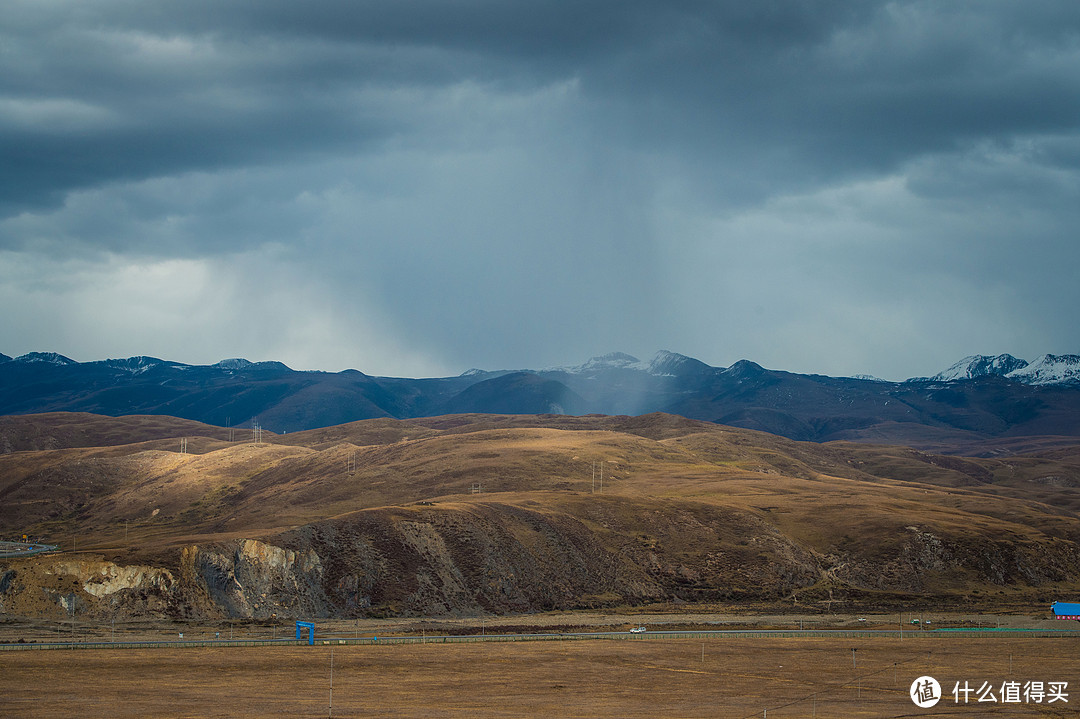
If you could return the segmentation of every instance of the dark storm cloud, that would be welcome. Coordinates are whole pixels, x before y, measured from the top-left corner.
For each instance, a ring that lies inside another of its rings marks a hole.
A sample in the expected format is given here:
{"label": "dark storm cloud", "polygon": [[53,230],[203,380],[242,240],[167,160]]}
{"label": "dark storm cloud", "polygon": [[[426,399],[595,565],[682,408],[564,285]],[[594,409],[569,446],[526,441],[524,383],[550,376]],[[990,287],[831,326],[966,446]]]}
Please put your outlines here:
{"label": "dark storm cloud", "polygon": [[[410,2],[103,1],[8,3],[0,29],[0,264],[13,298],[71,266],[44,269],[60,259],[82,262],[83,289],[54,290],[93,303],[90,287],[116,272],[141,293],[127,267],[151,268],[168,284],[192,272],[204,279],[171,298],[195,306],[218,294],[240,303],[258,287],[292,288],[279,317],[323,307],[331,318],[280,340],[252,335],[247,353],[293,351],[300,342],[338,346],[329,362],[313,349],[291,361],[312,366],[374,363],[366,348],[382,344],[415,357],[414,367],[516,366],[569,361],[618,348],[645,354],[664,346],[720,364],[743,357],[794,369],[927,375],[969,352],[1077,351],[1080,335],[1063,329],[1054,310],[1080,299],[1071,282],[1080,154],[1080,7],[1071,2],[706,2],[429,0]],[[217,338],[241,336],[233,325],[217,324]],[[75,345],[89,341],[74,325],[64,337]]]}
{"label": "dark storm cloud", "polygon": [[[18,5],[7,28],[4,94],[29,105],[62,98],[73,103],[67,128],[32,122],[3,132],[7,204],[61,199],[64,191],[110,180],[285,160],[298,154],[354,151],[393,134],[416,132],[407,114],[385,113],[354,94],[370,88],[436,87],[468,79],[521,89],[577,77],[585,97],[601,104],[593,121],[610,125],[616,140],[660,145],[722,161],[754,164],[761,183],[886,167],[921,151],[947,149],[964,139],[1021,131],[1061,129],[1075,123],[1080,89],[1070,66],[1078,14],[1048,3],[1013,6],[914,4],[829,3],[437,2],[376,3],[206,2],[180,3],[106,2],[42,8],[39,3]],[[89,115],[80,125],[76,103]]]}

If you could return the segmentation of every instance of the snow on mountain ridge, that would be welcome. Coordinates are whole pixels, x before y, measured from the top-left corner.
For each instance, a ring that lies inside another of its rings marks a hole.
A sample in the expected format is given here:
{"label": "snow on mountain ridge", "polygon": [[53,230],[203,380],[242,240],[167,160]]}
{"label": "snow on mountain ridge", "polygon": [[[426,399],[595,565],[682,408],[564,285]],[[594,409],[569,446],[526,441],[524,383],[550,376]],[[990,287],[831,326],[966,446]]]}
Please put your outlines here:
{"label": "snow on mountain ridge", "polygon": [[575,366],[568,366],[554,367],[541,371],[546,372],[564,372],[568,374],[589,374],[600,371],[615,369],[627,369],[647,371],[648,367],[637,358],[623,352],[614,352],[591,358],[583,364]]}
{"label": "snow on mountain ridge", "polygon": [[212,367],[229,370],[240,370],[249,368],[255,363],[243,358],[230,358],[228,359],[224,359],[212,365]]}
{"label": "snow on mountain ridge", "polygon": [[32,363],[42,363],[60,365],[67,365],[78,364],[76,361],[55,352],[31,352],[14,358],[13,362]]}
{"label": "snow on mountain ridge", "polygon": [[661,349],[648,364],[631,355],[621,352],[614,352],[591,358],[582,365],[555,367],[543,370],[540,372],[563,372],[568,374],[587,375],[602,371],[615,370],[628,370],[644,372],[654,376],[672,377],[683,371],[696,371],[710,368],[706,364],[687,356]]}
{"label": "snow on mountain ridge", "polygon": [[[1008,354],[994,355],[969,355],[933,377],[913,377],[906,382],[943,382],[965,381],[991,376],[995,376],[1030,385],[1080,385],[1080,354],[1044,355],[1031,363]],[[624,371],[639,372],[656,377],[707,378],[715,374],[736,375],[760,373],[766,370],[746,359],[727,368],[713,367],[694,358],[661,349],[648,363],[626,353],[614,352],[594,357],[580,365],[553,367],[542,370],[518,370],[535,374],[562,373],[591,377],[610,371]],[[49,364],[59,366],[84,365],[102,365],[131,374],[140,374],[154,368],[177,370],[195,369],[200,367],[147,356],[103,360],[81,363],[55,352],[30,352],[14,358],[0,354],[0,363]],[[288,366],[276,361],[252,362],[243,358],[229,358],[208,366],[229,373],[256,370],[289,370]],[[508,372],[471,369],[460,375],[466,377],[499,376]],[[861,374],[851,378],[866,381],[887,382],[871,375]]]}
{"label": "snow on mountain ridge", "polygon": [[1026,361],[1007,354],[1002,354],[997,356],[979,355],[972,355],[962,359],[947,369],[928,379],[932,381],[949,381],[969,379],[992,375],[1003,376],[1029,365]]}
{"label": "snow on mountain ridge", "polygon": [[1073,354],[1059,355],[1046,354],[1040,357],[1033,362],[1008,373],[1007,378],[1033,385],[1066,384],[1080,383],[1080,355]]}
{"label": "snow on mountain ridge", "polygon": [[1057,355],[1047,354],[1040,357],[1031,363],[1008,354],[1003,354],[998,356],[974,355],[964,358],[945,370],[931,377],[912,378],[909,382],[947,382],[968,380],[990,376],[999,376],[1009,380],[1031,385],[1080,384],[1080,355],[1073,354]]}
{"label": "snow on mountain ridge", "polygon": [[592,358],[580,367],[585,371],[590,371],[604,369],[627,369],[646,370],[647,366],[634,356],[620,352],[613,352],[600,356]]}
{"label": "snow on mountain ridge", "polygon": [[178,363],[162,360],[158,358],[146,356],[137,356],[121,359],[108,359],[86,364],[100,364],[105,366],[134,374],[140,374],[154,368],[165,366],[175,368],[179,366]]}
{"label": "snow on mountain ridge", "polygon": [[674,377],[684,375],[699,375],[714,372],[716,369],[694,358],[665,350],[660,350],[650,362],[648,366],[649,373],[656,376]]}
{"label": "snow on mountain ridge", "polygon": [[233,358],[223,360],[211,366],[215,369],[225,370],[226,372],[241,371],[254,371],[281,370],[292,371],[287,365],[277,361],[266,361],[252,362],[243,358]]}

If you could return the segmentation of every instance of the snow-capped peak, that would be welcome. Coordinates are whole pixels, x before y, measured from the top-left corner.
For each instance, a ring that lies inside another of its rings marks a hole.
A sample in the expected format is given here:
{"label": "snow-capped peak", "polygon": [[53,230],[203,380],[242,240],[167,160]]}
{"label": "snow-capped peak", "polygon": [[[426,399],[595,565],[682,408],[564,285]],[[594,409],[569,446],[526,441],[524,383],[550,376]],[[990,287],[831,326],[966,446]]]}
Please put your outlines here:
{"label": "snow-capped peak", "polygon": [[541,372],[560,372],[579,375],[589,375],[599,372],[617,370],[625,370],[641,372],[660,377],[670,377],[691,374],[703,374],[715,369],[693,358],[661,349],[648,364],[633,356],[622,352],[614,352],[592,358],[582,365],[549,368]]}
{"label": "snow-capped peak", "polygon": [[214,364],[213,367],[228,370],[241,370],[249,368],[254,364],[248,360],[243,358],[228,358],[220,361]]}
{"label": "snow-capped peak", "polygon": [[658,376],[675,376],[704,373],[714,369],[699,360],[683,355],[661,349],[654,357],[648,365],[648,373]]}
{"label": "snow-capped peak", "polygon": [[1071,354],[1063,355],[1046,354],[1031,363],[1008,354],[995,356],[975,355],[964,358],[943,372],[928,378],[917,378],[908,381],[937,381],[944,382],[972,379],[987,376],[1001,376],[1013,381],[1033,385],[1080,384],[1080,355]]}
{"label": "snow-capped peak", "polygon": [[1046,354],[1040,357],[1030,364],[1025,365],[1007,374],[1007,378],[1033,385],[1064,384],[1080,383],[1080,355],[1071,354],[1061,355]]}
{"label": "snow-capped peak", "polygon": [[613,352],[604,355],[592,358],[581,367],[587,369],[637,369],[642,370],[647,367],[637,358],[625,353],[619,352]]}
{"label": "snow-capped peak", "polygon": [[589,374],[600,371],[616,369],[627,369],[643,371],[647,371],[648,367],[637,358],[623,352],[613,352],[600,356],[594,357],[581,365],[549,368],[546,372],[564,372],[570,374]]}
{"label": "snow-capped peak", "polygon": [[997,356],[977,355],[967,356],[947,369],[930,378],[933,381],[947,381],[971,379],[992,375],[1003,376],[1027,366],[1027,362],[1007,354],[1002,354]]}
{"label": "snow-capped peak", "polygon": [[60,365],[67,365],[78,364],[76,361],[54,352],[31,352],[15,358],[13,361],[27,363],[42,363]]}
{"label": "snow-capped peak", "polygon": [[169,362],[153,357],[143,356],[137,356],[124,359],[110,359],[99,362],[110,367],[135,374],[140,374],[154,367],[167,366],[176,366],[177,363]]}

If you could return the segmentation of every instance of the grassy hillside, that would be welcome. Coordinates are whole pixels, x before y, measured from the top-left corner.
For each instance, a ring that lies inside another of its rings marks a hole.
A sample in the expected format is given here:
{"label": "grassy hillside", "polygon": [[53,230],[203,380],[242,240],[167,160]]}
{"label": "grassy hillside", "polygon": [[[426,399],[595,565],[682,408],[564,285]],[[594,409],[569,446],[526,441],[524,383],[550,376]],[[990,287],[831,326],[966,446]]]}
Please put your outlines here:
{"label": "grassy hillside", "polygon": [[[969,458],[935,455],[899,447],[846,443],[813,444],[661,414],[637,417],[457,415],[413,420],[369,420],[317,430],[229,442],[227,430],[179,420],[57,414],[5,418],[0,436],[22,449],[0,455],[0,535],[29,534],[119,565],[144,565],[171,570],[184,598],[173,594],[161,611],[248,614],[296,610],[329,614],[495,612],[661,602],[764,601],[828,607],[839,600],[883,607],[916,596],[983,606],[1015,601],[1040,602],[1080,587],[1080,447],[1052,442],[1036,455]],[[125,605],[138,612],[139,600],[133,587]]]}

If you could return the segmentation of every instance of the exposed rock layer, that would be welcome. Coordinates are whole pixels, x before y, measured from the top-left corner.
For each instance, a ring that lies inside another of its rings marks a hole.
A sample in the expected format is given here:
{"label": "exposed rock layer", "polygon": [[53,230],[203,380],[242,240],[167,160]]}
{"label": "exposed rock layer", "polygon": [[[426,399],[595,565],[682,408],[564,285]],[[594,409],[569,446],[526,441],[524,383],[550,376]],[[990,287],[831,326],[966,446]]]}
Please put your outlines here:
{"label": "exposed rock layer", "polygon": [[591,502],[578,516],[494,502],[432,507],[370,510],[286,532],[268,541],[248,539],[182,548],[174,567],[122,566],[98,558],[50,556],[14,561],[0,571],[0,599],[7,614],[59,616],[74,611],[83,616],[233,617],[240,618],[357,616],[374,614],[433,615],[523,612],[652,603],[739,600],[823,602],[854,595],[955,594],[970,586],[1036,588],[1080,580],[1080,551],[1074,542],[1057,539],[1022,543],[948,536],[913,524],[872,555],[855,546],[826,553],[791,539],[752,512],[682,503],[645,507],[622,497]]}

